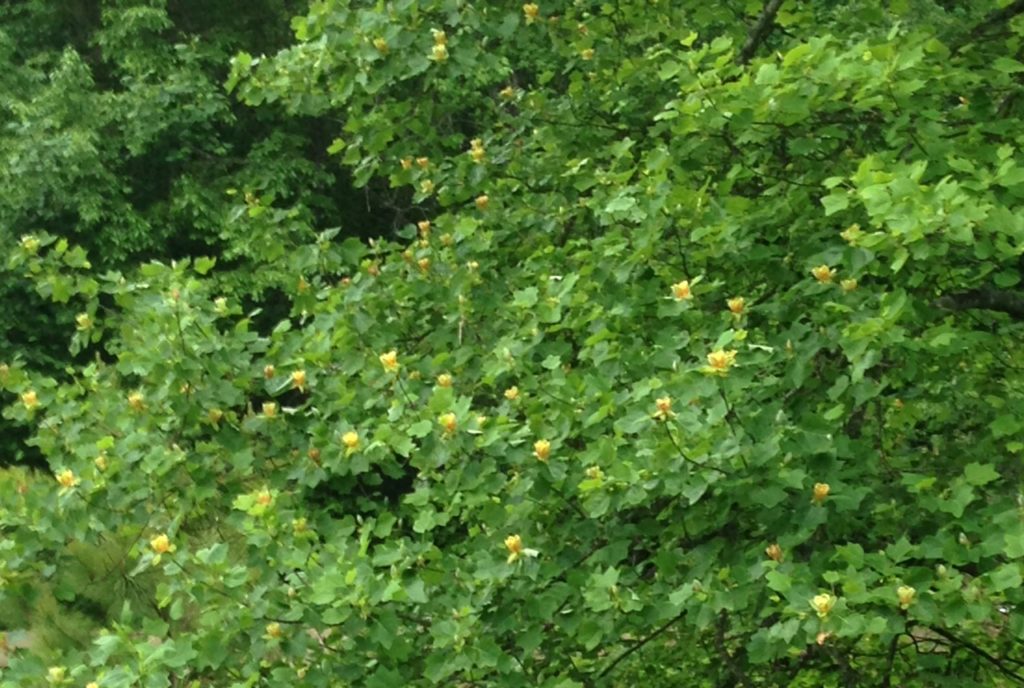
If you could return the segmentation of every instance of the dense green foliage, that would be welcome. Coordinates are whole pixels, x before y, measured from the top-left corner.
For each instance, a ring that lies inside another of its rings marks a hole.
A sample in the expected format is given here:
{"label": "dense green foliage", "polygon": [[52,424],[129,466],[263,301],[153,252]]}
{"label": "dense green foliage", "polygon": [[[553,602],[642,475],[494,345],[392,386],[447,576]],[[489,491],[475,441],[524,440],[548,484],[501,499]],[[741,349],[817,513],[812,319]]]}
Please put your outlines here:
{"label": "dense green foliage", "polygon": [[[8,422],[34,430],[28,442],[49,470],[7,469],[0,496],[4,624],[20,613],[40,622],[39,643],[12,656],[0,686],[430,686],[995,686],[1024,684],[1024,499],[1021,492],[1024,410],[1024,213],[1023,2],[680,2],[676,0],[513,2],[315,0],[291,21],[292,43],[279,49],[285,3],[257,3],[261,20],[235,26],[214,4],[107,2],[88,40],[56,30],[42,37],[25,22],[50,4],[29,2],[1,17],[8,54],[32,53],[1,87],[24,94],[0,147],[14,171],[1,178],[10,287],[57,304],[47,341],[71,340],[63,370],[17,350],[0,371]],[[72,634],[49,633],[62,605],[81,615]]]}

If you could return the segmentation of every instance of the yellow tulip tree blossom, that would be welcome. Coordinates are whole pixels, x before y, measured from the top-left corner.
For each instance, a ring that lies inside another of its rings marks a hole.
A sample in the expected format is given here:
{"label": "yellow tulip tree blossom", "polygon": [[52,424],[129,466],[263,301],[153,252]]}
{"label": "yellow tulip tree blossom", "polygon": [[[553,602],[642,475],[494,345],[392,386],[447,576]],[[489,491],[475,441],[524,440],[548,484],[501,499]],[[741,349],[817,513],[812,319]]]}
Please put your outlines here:
{"label": "yellow tulip tree blossom", "polygon": [[394,350],[384,353],[379,356],[379,361],[387,372],[397,372],[399,365],[397,354],[398,353]]}
{"label": "yellow tulip tree blossom", "polygon": [[811,273],[819,282],[824,284],[831,283],[836,274],[836,270],[826,265],[823,264],[816,267],[812,268]]}
{"label": "yellow tulip tree blossom", "polygon": [[167,534],[161,533],[151,539],[149,544],[152,551],[158,555],[173,551],[173,546]]}
{"label": "yellow tulip tree blossom", "polygon": [[78,485],[80,481],[71,469],[63,469],[56,474],[56,480],[65,491],[73,488]]}
{"label": "yellow tulip tree blossom", "polygon": [[672,399],[667,396],[657,398],[655,403],[656,409],[654,416],[657,419],[663,421],[667,420],[675,415],[672,409]]}
{"label": "yellow tulip tree blossom", "polygon": [[692,297],[690,281],[684,280],[672,285],[671,289],[673,297],[676,301],[684,300],[688,300]]}
{"label": "yellow tulip tree blossom", "polygon": [[735,363],[737,352],[734,350],[716,350],[707,355],[708,367],[712,373],[725,374]]}
{"label": "yellow tulip tree blossom", "polygon": [[551,444],[548,440],[541,439],[534,442],[534,454],[536,458],[543,462],[547,462],[550,456]]}
{"label": "yellow tulip tree blossom", "polygon": [[827,593],[823,593],[813,597],[810,603],[820,618],[825,618],[832,611],[838,599],[834,595]]}
{"label": "yellow tulip tree blossom", "polygon": [[906,585],[902,585],[897,588],[897,596],[900,608],[906,610],[914,601],[916,594],[915,588]]}

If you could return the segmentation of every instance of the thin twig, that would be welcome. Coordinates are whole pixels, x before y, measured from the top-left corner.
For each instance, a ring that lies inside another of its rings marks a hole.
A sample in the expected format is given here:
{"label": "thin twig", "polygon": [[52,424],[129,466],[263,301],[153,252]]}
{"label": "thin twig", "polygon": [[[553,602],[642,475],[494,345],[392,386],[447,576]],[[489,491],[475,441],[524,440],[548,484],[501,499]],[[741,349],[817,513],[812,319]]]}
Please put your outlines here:
{"label": "thin twig", "polygon": [[677,441],[666,423],[665,425],[666,433],[679,454],[685,461],[699,468],[706,469],[710,469],[718,472],[726,476],[730,476],[730,473],[716,466],[707,464],[701,463],[687,456]]}
{"label": "thin twig", "polygon": [[607,666],[601,671],[597,675],[595,680],[599,680],[610,673],[624,660],[666,631],[685,616],[686,611],[684,610],[651,633],[646,637],[621,653]]}

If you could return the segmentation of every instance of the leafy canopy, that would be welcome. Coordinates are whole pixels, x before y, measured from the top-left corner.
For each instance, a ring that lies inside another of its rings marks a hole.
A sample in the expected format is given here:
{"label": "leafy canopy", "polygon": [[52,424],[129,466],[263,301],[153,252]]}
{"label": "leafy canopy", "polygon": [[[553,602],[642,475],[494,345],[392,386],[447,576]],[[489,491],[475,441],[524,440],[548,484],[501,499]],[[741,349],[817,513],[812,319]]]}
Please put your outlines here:
{"label": "leafy canopy", "polygon": [[[388,4],[321,0],[292,22],[295,43],[274,55],[236,55],[227,86],[246,105],[339,122],[330,151],[360,186],[389,185],[408,218],[396,235],[367,243],[322,226],[308,242],[285,205],[251,192],[229,225],[253,279],[286,293],[291,312],[270,328],[230,290],[240,277],[210,259],[150,262],[134,270],[99,272],[70,242],[41,231],[12,247],[9,268],[46,297],[69,299],[82,311],[72,345],[96,354],[64,380],[47,377],[16,361],[0,370],[12,420],[31,422],[54,476],[8,473],[1,491],[5,589],[61,569],[69,544],[118,545],[110,576],[144,583],[142,601],[126,599],[92,641],[15,655],[1,684],[194,685],[420,686],[809,685],[985,686],[1019,684],[1024,526],[1020,502],[1024,216],[1024,159],[1020,152],[1021,4],[794,2],[713,4],[652,1],[519,3],[397,0]],[[278,249],[244,252],[247,230]]]}

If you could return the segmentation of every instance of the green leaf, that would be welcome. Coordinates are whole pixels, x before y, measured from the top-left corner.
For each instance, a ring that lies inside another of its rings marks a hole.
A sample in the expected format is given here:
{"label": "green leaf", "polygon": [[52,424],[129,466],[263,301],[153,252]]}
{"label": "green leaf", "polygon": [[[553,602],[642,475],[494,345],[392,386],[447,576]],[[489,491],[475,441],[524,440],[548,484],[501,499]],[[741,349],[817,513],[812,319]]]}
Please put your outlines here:
{"label": "green leaf", "polygon": [[979,486],[998,480],[1001,477],[991,464],[971,463],[966,466],[964,474],[966,479],[969,484]]}

